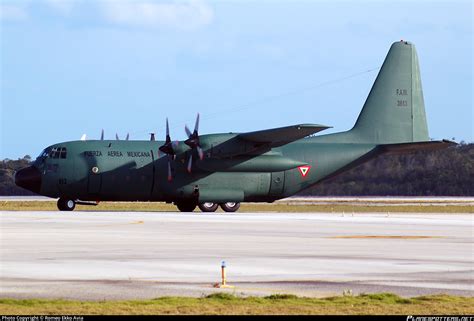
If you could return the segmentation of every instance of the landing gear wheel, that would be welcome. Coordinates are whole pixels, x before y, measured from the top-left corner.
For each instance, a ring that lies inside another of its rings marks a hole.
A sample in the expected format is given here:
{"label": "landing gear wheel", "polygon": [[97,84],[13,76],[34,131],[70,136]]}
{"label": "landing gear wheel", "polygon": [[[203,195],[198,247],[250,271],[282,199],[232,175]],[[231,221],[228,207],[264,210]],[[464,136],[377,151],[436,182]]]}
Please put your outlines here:
{"label": "landing gear wheel", "polygon": [[236,212],[240,207],[240,203],[236,202],[228,202],[224,203],[221,203],[220,206],[225,212]]}
{"label": "landing gear wheel", "polygon": [[195,203],[183,202],[177,202],[176,205],[179,210],[179,211],[184,212],[193,212],[196,207],[196,205]]}
{"label": "landing gear wheel", "polygon": [[57,206],[60,211],[72,211],[75,209],[75,205],[76,205],[75,201],[67,198],[59,198],[57,202]]}
{"label": "landing gear wheel", "polygon": [[217,209],[219,204],[210,202],[206,202],[198,205],[198,206],[202,212],[215,212]]}

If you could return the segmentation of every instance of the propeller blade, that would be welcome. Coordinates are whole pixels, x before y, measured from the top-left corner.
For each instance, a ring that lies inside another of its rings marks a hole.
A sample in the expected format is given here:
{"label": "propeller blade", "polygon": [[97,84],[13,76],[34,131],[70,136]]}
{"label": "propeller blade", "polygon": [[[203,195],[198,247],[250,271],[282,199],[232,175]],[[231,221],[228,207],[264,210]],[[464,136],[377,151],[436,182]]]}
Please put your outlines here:
{"label": "propeller blade", "polygon": [[199,121],[200,117],[198,112],[195,123],[194,131],[191,133],[190,129],[185,124],[185,131],[189,139],[190,138],[196,138],[198,135],[199,125]]}
{"label": "propeller blade", "polygon": [[171,141],[169,131],[169,125],[168,118],[166,118],[166,142],[169,143],[167,142]]}
{"label": "propeller blade", "polygon": [[202,149],[198,144],[197,149],[200,160],[203,160],[204,158],[204,154]]}
{"label": "propeller blade", "polygon": [[115,136],[116,140],[120,140],[117,133],[116,134]]}
{"label": "propeller blade", "polygon": [[172,181],[172,177],[171,166],[170,158],[168,158],[168,181],[170,182]]}
{"label": "propeller blade", "polygon": [[186,124],[185,127],[185,131],[189,139],[190,137],[191,139],[192,134],[188,127],[187,126]]}
{"label": "propeller blade", "polygon": [[196,133],[197,135],[199,128],[199,120],[200,116],[198,112],[197,116],[194,129],[194,133]]}
{"label": "propeller blade", "polygon": [[196,148],[198,154],[200,159],[203,160],[204,158],[204,154],[202,148],[200,144],[199,133],[198,135],[199,125],[200,115],[201,114],[197,113],[194,130],[191,134],[191,132],[187,126],[185,126],[185,130],[187,135],[188,135],[188,139],[184,143],[189,146],[192,149]]}
{"label": "propeller blade", "polygon": [[192,167],[192,154],[191,154],[188,162],[187,169],[188,173],[191,173]]}
{"label": "propeller blade", "polygon": [[129,138],[129,133],[127,133],[125,141],[126,139],[128,142]]}
{"label": "propeller blade", "polygon": [[150,133],[150,141],[155,141],[155,133]]}
{"label": "propeller blade", "polygon": [[104,140],[104,129],[102,129],[101,132],[101,136],[100,140]]}

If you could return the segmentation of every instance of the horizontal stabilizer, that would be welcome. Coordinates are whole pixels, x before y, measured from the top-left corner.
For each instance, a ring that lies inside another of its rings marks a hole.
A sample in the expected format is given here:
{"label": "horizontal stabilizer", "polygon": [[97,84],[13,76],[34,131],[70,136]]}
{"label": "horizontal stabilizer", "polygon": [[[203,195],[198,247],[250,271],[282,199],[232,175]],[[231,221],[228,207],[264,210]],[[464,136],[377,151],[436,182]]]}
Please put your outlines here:
{"label": "horizontal stabilizer", "polygon": [[322,125],[314,124],[301,124],[297,125],[264,130],[245,133],[239,134],[239,138],[249,141],[262,144],[268,144],[272,147],[278,147],[287,144],[323,130],[330,128],[330,127]]}
{"label": "horizontal stabilizer", "polygon": [[458,144],[454,142],[447,140],[442,140],[440,141],[417,142],[409,143],[392,144],[380,145],[379,147],[382,153],[387,154],[402,154],[420,151],[430,151],[444,149]]}

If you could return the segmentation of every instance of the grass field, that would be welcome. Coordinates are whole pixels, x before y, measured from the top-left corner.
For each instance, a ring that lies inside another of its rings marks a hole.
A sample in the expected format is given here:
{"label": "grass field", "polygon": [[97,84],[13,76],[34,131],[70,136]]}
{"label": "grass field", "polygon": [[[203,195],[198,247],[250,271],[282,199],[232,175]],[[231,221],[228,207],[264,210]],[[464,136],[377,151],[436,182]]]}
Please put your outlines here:
{"label": "grass field", "polygon": [[[360,205],[346,204],[311,204],[293,205],[281,203],[243,203],[239,212],[298,212],[351,213],[395,213],[399,212],[416,213],[474,213],[474,206],[470,205],[398,205],[369,205],[362,203]],[[158,202],[156,203],[150,202],[103,202],[96,206],[76,205],[76,211],[132,211],[173,212],[178,210],[175,205]],[[0,211],[57,211],[56,201],[11,201],[0,201]],[[194,210],[199,212],[199,209]]]}
{"label": "grass field", "polygon": [[262,298],[256,297],[241,298],[227,294],[218,293],[201,298],[175,297],[164,297],[151,300],[87,302],[62,300],[24,300],[0,299],[0,310],[2,314],[13,315],[27,314],[31,315],[54,314],[52,315],[71,314],[87,315],[92,314],[222,314],[244,315],[243,314],[387,314],[416,315],[450,314],[463,315],[474,315],[474,298],[442,295],[417,297],[408,299],[388,293],[332,297],[320,299],[312,298],[301,298],[291,295],[274,295]]}

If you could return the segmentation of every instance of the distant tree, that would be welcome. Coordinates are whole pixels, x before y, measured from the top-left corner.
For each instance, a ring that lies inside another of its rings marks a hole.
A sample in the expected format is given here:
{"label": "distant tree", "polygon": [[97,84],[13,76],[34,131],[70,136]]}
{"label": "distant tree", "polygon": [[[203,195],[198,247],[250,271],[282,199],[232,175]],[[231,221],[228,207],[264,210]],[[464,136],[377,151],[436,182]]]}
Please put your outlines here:
{"label": "distant tree", "polygon": [[17,160],[4,159],[0,164],[0,195],[35,195],[35,194],[25,189],[19,187],[15,185],[14,180],[14,175],[16,171],[29,165],[31,161],[31,158],[28,154],[24,157]]}

